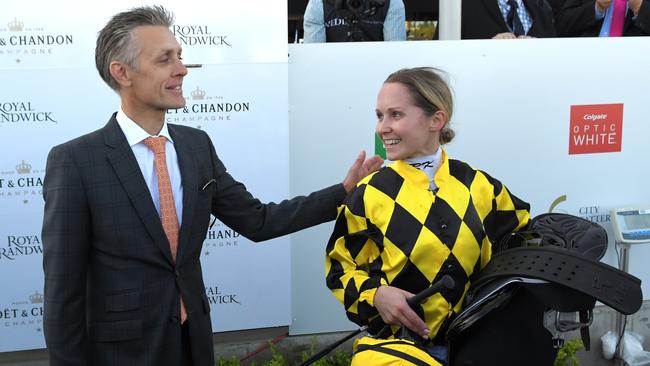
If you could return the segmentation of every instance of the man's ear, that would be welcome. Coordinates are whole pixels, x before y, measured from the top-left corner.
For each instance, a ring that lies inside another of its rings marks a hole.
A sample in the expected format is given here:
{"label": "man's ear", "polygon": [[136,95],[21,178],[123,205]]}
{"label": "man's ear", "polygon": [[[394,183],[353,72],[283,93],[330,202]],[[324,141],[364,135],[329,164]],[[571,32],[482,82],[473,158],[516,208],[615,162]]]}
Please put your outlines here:
{"label": "man's ear", "polygon": [[125,64],[119,61],[112,61],[109,66],[109,71],[114,80],[122,87],[126,87],[130,86],[132,82],[131,79],[131,68]]}
{"label": "man's ear", "polygon": [[431,130],[434,131],[440,131],[444,127],[447,122],[448,117],[444,111],[440,110],[437,110],[431,117]]}

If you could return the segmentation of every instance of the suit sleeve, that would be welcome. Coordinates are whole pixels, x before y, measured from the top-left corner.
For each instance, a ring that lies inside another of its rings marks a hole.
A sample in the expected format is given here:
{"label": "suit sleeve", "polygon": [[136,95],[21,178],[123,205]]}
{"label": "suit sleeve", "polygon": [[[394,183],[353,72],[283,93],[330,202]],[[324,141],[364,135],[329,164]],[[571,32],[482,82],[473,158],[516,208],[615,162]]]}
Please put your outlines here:
{"label": "suit sleeve", "polygon": [[406,41],[406,30],[405,25],[406,21],[405,16],[405,8],[402,0],[392,0],[390,3],[388,12],[384,22],[383,31],[384,41]]}
{"label": "suit sleeve", "polygon": [[640,8],[639,12],[636,17],[633,21],[635,27],[642,31],[643,35],[650,35],[650,0],[643,0],[642,4]]}
{"label": "suit sleeve", "polygon": [[533,28],[535,28],[535,32],[534,36],[539,37],[546,37],[544,38],[552,37],[556,37],[557,33],[555,22],[555,13],[553,7],[545,0],[541,0],[535,3],[537,8],[536,12],[537,16],[536,15],[533,21]]}
{"label": "suit sleeve", "polygon": [[43,251],[43,266],[45,278],[44,297],[44,335],[49,354],[50,365],[81,365],[90,364],[88,341],[86,326],[86,277],[90,238],[90,215],[83,185],[71,154],[65,147],[54,147],[48,156],[43,191],[45,201],[44,216],[42,231]]}
{"label": "suit sleeve", "polygon": [[340,208],[333,232],[327,246],[326,253],[326,284],[333,294],[344,306],[348,319],[361,326],[369,324],[378,314],[374,306],[374,298],[377,288],[382,285],[387,285],[387,281],[379,275],[371,275],[370,273],[380,273],[380,268],[371,271],[371,265],[381,255],[376,241],[380,241],[378,229],[363,214],[363,200],[364,184],[352,191],[346,200],[346,204]]}
{"label": "suit sleeve", "polygon": [[304,15],[303,27],[304,31],[304,43],[326,43],[326,31],[324,21],[324,12],[322,0],[309,0]]}
{"label": "suit sleeve", "polygon": [[336,217],[337,206],[341,204],[346,194],[343,184],[337,184],[312,193],[306,196],[299,196],[276,203],[263,203],[249,192],[243,184],[233,179],[217,156],[212,143],[208,141],[211,152],[213,168],[216,179],[215,192],[212,203],[212,213],[225,224],[251,240],[258,242],[281,236],[332,220]]}
{"label": "suit sleeve", "polygon": [[587,30],[595,27],[598,21],[595,15],[595,0],[567,0],[564,5],[557,14],[556,19],[556,26],[559,36],[571,36],[573,37],[580,36]]}

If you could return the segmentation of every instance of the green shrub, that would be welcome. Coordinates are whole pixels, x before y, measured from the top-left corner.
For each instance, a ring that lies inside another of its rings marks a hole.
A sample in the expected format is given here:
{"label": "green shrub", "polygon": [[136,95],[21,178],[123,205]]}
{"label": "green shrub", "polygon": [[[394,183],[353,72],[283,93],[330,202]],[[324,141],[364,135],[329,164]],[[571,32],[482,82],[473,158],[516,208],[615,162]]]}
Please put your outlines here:
{"label": "green shrub", "polygon": [[[342,349],[338,349],[311,364],[314,366],[349,366],[351,362],[351,354],[347,352]],[[316,353],[315,348],[313,342],[309,353],[303,351],[301,357],[302,361],[305,361]],[[297,366],[301,363],[296,363]]]}
{"label": "green shrub", "polygon": [[[581,339],[574,339],[566,342],[559,350],[553,366],[579,366],[579,361],[576,354],[583,346]],[[289,363],[289,358],[280,352],[275,345],[269,343],[269,347],[272,357],[258,366],[296,366],[311,357],[317,352],[314,338],[312,341],[309,352],[304,351],[301,353],[300,362]],[[340,348],[312,364],[314,366],[349,366],[351,362],[351,353],[347,350]],[[240,360],[234,356],[230,358],[219,357],[216,361],[216,366],[241,366]],[[250,364],[250,366],[256,366],[255,362]]]}
{"label": "green shrub", "polygon": [[578,366],[579,361],[576,355],[577,351],[583,347],[582,339],[574,339],[569,341],[568,341],[562,346],[558,352],[556,359],[553,366]]}
{"label": "green shrub", "polygon": [[[269,349],[271,352],[271,359],[260,364],[259,366],[296,366],[303,362],[318,352],[320,350],[316,350],[315,339],[313,337],[309,352],[304,351],[301,353],[300,360],[292,363],[288,361],[291,358],[281,353],[275,345],[269,342]],[[313,366],[349,366],[351,362],[351,353],[340,348],[335,351],[312,363]],[[219,357],[216,361],[216,366],[241,366],[241,363],[239,359],[234,356],[230,358]],[[256,366],[256,363],[244,363],[252,366]]]}
{"label": "green shrub", "polygon": [[230,358],[229,359],[221,357],[220,358],[216,360],[216,365],[219,366],[239,366],[240,364],[240,360],[234,356]]}

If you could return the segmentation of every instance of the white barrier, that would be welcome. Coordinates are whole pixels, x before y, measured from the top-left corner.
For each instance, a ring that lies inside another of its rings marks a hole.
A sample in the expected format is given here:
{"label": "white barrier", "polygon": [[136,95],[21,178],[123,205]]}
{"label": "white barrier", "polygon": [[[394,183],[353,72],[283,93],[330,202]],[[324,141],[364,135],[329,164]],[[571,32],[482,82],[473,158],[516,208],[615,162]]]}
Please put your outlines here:
{"label": "white barrier", "polygon": [[[341,180],[360,147],[373,152],[375,96],[387,74],[401,67],[432,65],[447,70],[458,101],[452,123],[458,137],[447,147],[451,157],[464,160],[502,180],[516,194],[532,203],[533,215],[552,209],[582,216],[609,228],[609,208],[650,202],[647,192],[648,172],[642,168],[650,149],[646,141],[650,127],[645,121],[648,109],[641,91],[649,78],[638,65],[648,57],[648,39],[576,39],[511,41],[403,42],[360,44],[297,45],[290,48],[291,57],[287,65],[286,3],[279,1],[212,2],[188,1],[178,11],[171,0],[161,2],[177,13],[177,36],[184,45],[185,62],[203,64],[203,68],[191,70],[184,83],[188,109],[168,112],[167,121],[202,128],[211,135],[218,152],[234,176],[246,183],[250,190],[264,200],[280,200],[291,194],[303,194]],[[5,279],[0,295],[0,352],[44,347],[42,335],[41,194],[46,155],[51,146],[103,126],[120,101],[99,79],[93,64],[95,34],[112,14],[138,4],[129,1],[98,5],[70,0],[39,4],[39,12],[17,1],[4,7],[0,27],[0,205],[0,277]],[[218,222],[208,234],[201,258],[216,331],[291,325],[292,334],[327,332],[351,328],[342,308],[324,286],[323,250],[333,226],[326,224],[293,235],[291,249],[288,237],[254,245]],[[645,262],[650,255],[650,248],[637,247],[629,270],[646,282],[650,275]],[[71,19],[71,6],[79,7],[86,16]],[[611,245],[605,261],[616,264]],[[616,70],[614,77],[603,71]]]}
{"label": "white barrier", "polygon": [[[102,81],[94,67],[95,36],[113,14],[144,3],[123,0],[107,3],[65,1],[39,2],[37,10],[31,2],[4,3],[0,24],[0,212],[0,278],[4,279],[0,294],[0,352],[39,348],[45,347],[42,332],[43,285],[41,228],[43,207],[42,184],[47,154],[51,147],[103,126],[119,105],[119,99]],[[218,153],[233,176],[247,184],[249,190],[264,200],[280,200],[288,197],[289,161],[288,133],[287,48],[286,39],[287,5],[284,1],[252,0],[235,2],[223,0],[209,2],[189,0],[181,4],[168,0],[160,3],[176,13],[176,25],[172,29],[184,49],[184,62],[204,65],[191,70],[184,83],[187,108],[167,113],[168,122],[201,128],[210,134]],[[207,234],[201,258],[208,297],[212,308],[213,330],[219,331],[290,325],[289,237],[279,238],[261,245],[255,244],[217,222]]]}
{"label": "white barrier", "polygon": [[[341,176],[341,171],[361,148],[374,152],[375,102],[380,86],[390,73],[402,67],[431,66],[445,70],[455,91],[455,108],[451,125],[458,135],[447,147],[450,157],[462,160],[504,182],[514,194],[531,203],[533,215],[553,210],[581,216],[600,224],[608,230],[610,245],[604,261],[617,267],[609,214],[611,207],[650,204],[648,185],[650,173],[644,160],[650,155],[648,108],[643,86],[650,82],[640,62],[650,55],[650,38],[620,38],[616,39],[570,39],[393,42],[358,44],[307,44],[290,46],[291,183],[294,190],[303,191]],[[351,329],[352,325],[345,317],[343,308],[324,286],[324,249],[332,229],[330,223],[293,236],[292,257],[293,280],[293,334]],[[646,263],[650,255],[650,245],[633,248],[630,272],[642,279],[645,298],[650,297],[650,271]],[[324,162],[316,169],[309,170],[315,161]]]}

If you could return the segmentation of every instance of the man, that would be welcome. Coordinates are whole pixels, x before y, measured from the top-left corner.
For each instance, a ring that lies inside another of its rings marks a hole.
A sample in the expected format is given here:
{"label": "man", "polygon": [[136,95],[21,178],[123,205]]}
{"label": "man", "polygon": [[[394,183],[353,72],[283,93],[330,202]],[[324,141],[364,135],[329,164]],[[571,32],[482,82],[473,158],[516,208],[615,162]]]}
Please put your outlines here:
{"label": "man", "polygon": [[161,7],[142,7],[115,15],[99,33],[96,48],[96,65],[101,76],[120,96],[121,106],[103,128],[53,148],[48,157],[44,186],[45,207],[43,229],[45,287],[44,332],[51,365],[214,365],[209,304],[205,295],[199,256],[212,214],[241,234],[255,241],[261,241],[334,219],[337,205],[362,176],[378,168],[381,161],[377,156],[365,162],[361,153],[343,182],[312,194],[278,203],[263,204],[227,173],[206,133],[199,130],[165,123],[165,111],[185,106],[181,83],[187,71],[181,60],[181,49],[170,30],[173,16]]}
{"label": "man", "polygon": [[557,15],[557,29],[560,36],[578,37],[583,36],[589,37],[596,36],[604,37],[621,36],[650,36],[650,0],[567,0]]}
{"label": "man", "polygon": [[491,39],[538,38],[555,36],[555,30],[552,7],[545,0],[463,0],[462,5],[461,39]]}
{"label": "man", "polygon": [[309,0],[304,16],[304,43],[342,42],[355,41],[406,41],[405,16],[405,8],[402,0]]}

